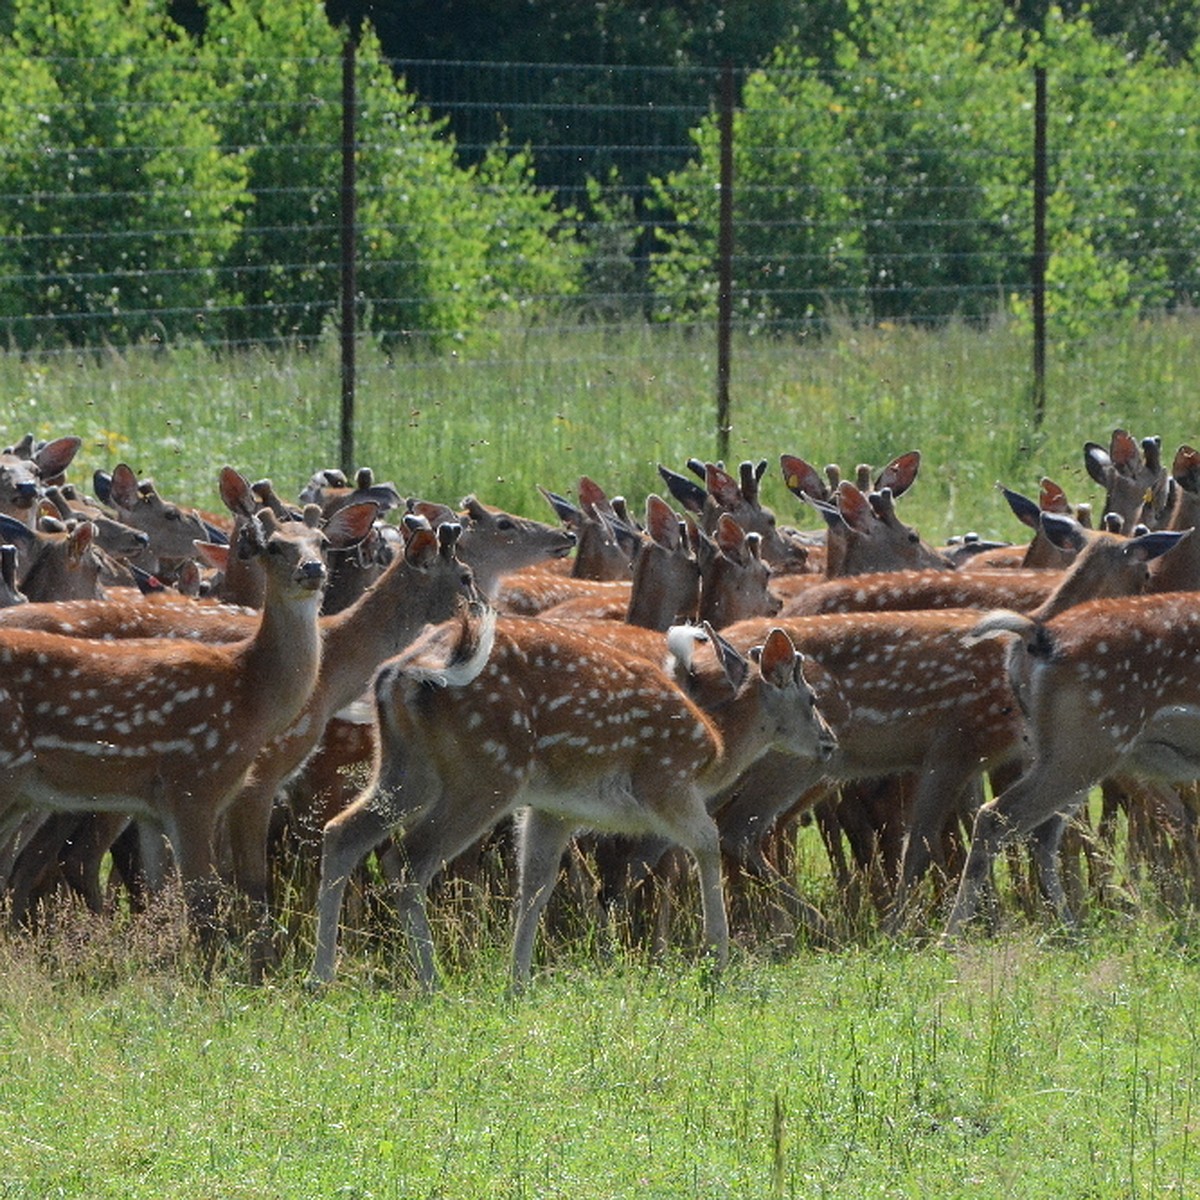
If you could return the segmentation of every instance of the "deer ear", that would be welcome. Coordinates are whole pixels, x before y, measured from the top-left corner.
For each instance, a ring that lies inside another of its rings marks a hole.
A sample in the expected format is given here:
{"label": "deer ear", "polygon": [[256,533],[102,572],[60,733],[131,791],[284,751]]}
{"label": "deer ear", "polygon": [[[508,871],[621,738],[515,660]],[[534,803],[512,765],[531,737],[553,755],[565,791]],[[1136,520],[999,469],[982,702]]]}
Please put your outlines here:
{"label": "deer ear", "polygon": [[1172,477],[1178,486],[1189,492],[1200,492],[1200,452],[1186,444],[1180,446],[1176,453],[1173,463]]}
{"label": "deer ear", "polygon": [[1137,441],[1124,429],[1115,429],[1111,438],[1109,454],[1113,462],[1117,468],[1135,469],[1141,463],[1141,453]]}
{"label": "deer ear", "polygon": [[1192,529],[1181,531],[1154,531],[1132,538],[1123,548],[1123,552],[1126,556],[1147,562],[1162,556],[1172,549],[1185,537],[1192,535]]}
{"label": "deer ear", "polygon": [[1115,468],[1111,457],[1107,451],[1098,444],[1090,441],[1085,443],[1084,450],[1084,462],[1088,473],[1094,482],[1103,487],[1107,487],[1110,478]]}
{"label": "deer ear", "polygon": [[828,500],[830,491],[820,473],[813,466],[802,459],[793,455],[783,454],[780,459],[785,485],[793,494],[802,499]]}
{"label": "deer ear", "polygon": [[1041,513],[1040,526],[1053,544],[1061,549],[1079,551],[1087,544],[1087,536],[1081,526],[1071,517],[1053,513]]}
{"label": "deer ear", "polygon": [[193,544],[200,559],[211,568],[225,572],[228,568],[230,552],[230,546],[221,544],[196,540]]}
{"label": "deer ear", "polygon": [[750,663],[724,638],[706,621],[702,626],[706,636],[717,654],[725,674],[735,692],[740,691],[750,671]]}
{"label": "deer ear", "polygon": [[785,687],[794,680],[797,654],[790,638],[781,628],[772,628],[763,646],[759,661],[759,669],[764,681],[778,688]]}
{"label": "deer ear", "polygon": [[436,560],[439,550],[439,536],[433,529],[421,528],[412,532],[405,545],[405,559],[411,565],[422,569],[426,568]]}
{"label": "deer ear", "polygon": [[919,451],[914,450],[898,456],[883,468],[875,482],[875,490],[880,491],[886,488],[890,488],[894,496],[899,497],[911,487],[918,474],[921,458]]}
{"label": "deer ear", "polygon": [[650,539],[667,550],[677,550],[681,544],[679,519],[667,503],[655,494],[649,494],[646,503],[646,529]]}
{"label": "deer ear", "polygon": [[378,505],[373,501],[365,501],[343,506],[329,518],[324,527],[324,532],[331,545],[339,549],[347,548],[358,544],[370,533],[379,512]]}
{"label": "deer ear", "polygon": [[839,486],[837,494],[838,509],[843,519],[849,527],[859,533],[869,534],[871,530],[871,522],[876,518],[865,494],[855,485],[844,480]]}
{"label": "deer ear", "polygon": [[1063,488],[1047,477],[1043,477],[1040,482],[1038,506],[1041,511],[1045,511],[1070,515],[1071,507]]}
{"label": "deer ear", "polygon": [[82,444],[82,438],[72,436],[59,438],[47,443],[38,450],[34,458],[40,477],[44,480],[54,479],[65,472]]}
{"label": "deer ear", "polygon": [[[219,490],[222,501],[235,516],[251,517],[259,510],[257,500],[247,479],[230,466],[224,466],[219,474]],[[117,484],[117,473],[121,468],[114,469],[113,484],[115,494]]]}
{"label": "deer ear", "polygon": [[733,517],[726,513],[721,515],[718,521],[716,531],[716,542],[721,551],[736,560],[740,561],[746,538],[745,533],[740,524]]}
{"label": "deer ear", "polygon": [[703,488],[689,479],[659,464],[658,472],[674,499],[691,513],[699,514],[703,512],[706,500],[706,494]]}
{"label": "deer ear", "polygon": [[0,513],[0,542],[15,544],[20,547],[28,548],[33,542],[35,538],[34,532],[24,524],[8,514]]}
{"label": "deer ear", "polygon": [[140,498],[136,476],[128,464],[120,463],[113,470],[109,487],[109,496],[112,504],[119,508],[130,510],[136,507]]}
{"label": "deer ear", "polygon": [[1040,525],[1040,519],[1043,508],[1031,499],[1002,485],[998,485],[1011,510],[1020,522],[1030,528],[1037,530]]}
{"label": "deer ear", "polygon": [[90,521],[83,520],[79,522],[70,529],[68,537],[69,557],[76,562],[82,559],[84,555],[93,543],[96,532],[96,526]]}
{"label": "deer ear", "polygon": [[716,502],[726,508],[736,507],[743,498],[737,481],[731,474],[718,464],[708,463],[706,467],[706,489]]}

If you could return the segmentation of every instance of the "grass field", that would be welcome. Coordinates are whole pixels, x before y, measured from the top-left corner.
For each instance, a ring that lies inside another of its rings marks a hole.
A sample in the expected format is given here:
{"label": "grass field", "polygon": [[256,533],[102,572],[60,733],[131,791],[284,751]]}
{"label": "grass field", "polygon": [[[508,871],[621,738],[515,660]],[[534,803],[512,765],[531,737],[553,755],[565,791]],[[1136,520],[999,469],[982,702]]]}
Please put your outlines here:
{"label": "grass field", "polygon": [[[903,1197],[1105,1200],[1200,1195],[1200,943],[1190,917],[1173,916],[1148,890],[1121,910],[1096,910],[1070,944],[1018,916],[952,954],[910,938],[894,943],[850,919],[845,949],[776,958],[744,945],[720,980],[682,951],[661,964],[581,938],[549,942],[537,986],[519,1001],[504,998],[506,913],[500,901],[441,917],[446,993],[424,999],[383,941],[353,942],[337,985],[315,997],[302,986],[312,936],[307,912],[295,914],[296,943],[268,987],[245,989],[236,965],[204,981],[181,949],[177,911],[99,921],[68,910],[37,940],[0,934],[0,1197],[264,1200],[304,1197],[412,1198]],[[1200,323],[1184,320],[1141,325],[1052,356],[1044,428],[1029,421],[1027,347],[1017,331],[841,329],[819,345],[755,342],[737,346],[731,456],[772,460],[763,498],[789,523],[813,523],[783,489],[775,464],[781,451],[850,466],[919,447],[926,465],[902,512],[933,540],[969,528],[1018,539],[1022,532],[994,492],[997,480],[1032,494],[1048,473],[1076,500],[1100,498],[1082,470],[1082,442],[1107,440],[1114,426],[1163,437],[1165,453],[1195,438],[1194,381],[1200,377]],[[468,491],[517,511],[548,517],[535,485],[568,493],[583,472],[637,502],[660,487],[654,465],[714,456],[712,349],[663,332],[580,343],[525,336],[489,361],[389,362],[364,350],[356,457],[407,492],[453,501]],[[222,358],[198,351],[36,359],[0,356],[3,439],[81,433],[86,445],[75,479],[124,459],[178,499],[216,508],[216,472],[225,461],[293,493],[314,469],[338,458],[337,361],[329,350]],[[801,886],[829,899],[818,854],[801,855]]]}
{"label": "grass field", "polygon": [[880,943],[833,953],[806,952],[781,963],[740,955],[721,981],[679,959],[660,965],[563,962],[519,1002],[501,997],[502,956],[486,953],[433,1000],[416,997],[399,980],[354,969],[326,995],[308,996],[292,974],[252,991],[218,979],[210,985],[132,952],[129,938],[97,938],[71,970],[68,951],[51,963],[24,946],[3,950],[0,1107],[0,1196],[262,1200],[302,1196],[504,1198],[924,1197],[1023,1200],[1195,1196],[1200,1188],[1200,971],[1177,927],[1140,920],[1089,934],[1073,947],[1045,944],[1030,930],[955,952]]}
{"label": "grass field", "polygon": [[[1055,478],[1075,501],[1100,499],[1081,465],[1084,440],[1106,443],[1114,427],[1162,437],[1166,454],[1195,437],[1194,382],[1200,375],[1200,320],[1179,318],[1126,326],[1120,333],[1049,352],[1045,423],[1032,424],[1028,336],[1012,326],[981,332],[957,325],[932,333],[905,328],[842,328],[814,344],[764,339],[738,343],[733,356],[731,460],[767,458],[764,498],[786,523],[813,524],[812,516],[782,487],[778,454],[796,454],[815,463],[882,464],[902,450],[922,450],[923,474],[902,509],[933,540],[974,527],[989,535],[1020,538],[1024,532],[995,491],[997,481],[1034,495],[1042,474]],[[713,347],[710,342],[678,333],[635,329],[622,334],[518,335],[487,356],[391,361],[364,346],[360,360],[354,461],[395,482],[403,493],[454,502],[467,493],[526,515],[551,516],[536,486],[570,494],[582,473],[640,505],[649,492],[663,490],[656,463],[683,470],[687,457],[716,457]],[[340,448],[339,370],[334,346],[309,351],[218,356],[204,350],[142,351],[85,358],[0,356],[0,437],[13,442],[29,429],[43,437],[75,432],[87,439],[78,478],[123,459],[179,499],[218,509],[216,474],[226,461],[254,479],[270,474],[281,492],[294,494],[316,468],[337,464]]]}

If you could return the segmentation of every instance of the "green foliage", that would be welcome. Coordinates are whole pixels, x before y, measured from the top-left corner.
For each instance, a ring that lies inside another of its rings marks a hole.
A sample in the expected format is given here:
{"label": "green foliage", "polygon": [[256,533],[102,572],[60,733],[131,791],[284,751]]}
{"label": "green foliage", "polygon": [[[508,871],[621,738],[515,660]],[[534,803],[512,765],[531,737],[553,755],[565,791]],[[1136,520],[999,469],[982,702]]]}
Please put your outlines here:
{"label": "green foliage", "polygon": [[209,86],[161,3],[127,5],[108,0],[86,0],[66,13],[48,0],[14,0],[11,36],[0,40],[0,139],[8,197],[0,218],[0,316],[11,317],[11,337],[24,345],[58,339],[99,341],[107,337],[195,332],[207,306],[222,299],[211,274],[236,242],[238,211],[246,199],[246,176],[239,160],[221,151],[219,131],[208,108]]}
{"label": "green foliage", "polygon": [[[12,35],[0,39],[0,138],[11,202],[0,216],[0,314],[21,345],[56,337],[77,343],[197,334],[232,341],[318,336],[337,309],[341,186],[341,35],[330,26],[320,5],[279,0],[212,0],[199,42],[168,20],[165,2],[128,6],[118,0],[91,0],[65,17],[52,0],[15,0]],[[455,143],[394,77],[369,33],[359,49],[359,128],[361,293],[375,331],[392,339],[418,329],[435,340],[460,339],[506,311],[536,317],[576,290],[578,275],[571,213],[553,210],[549,194],[534,185],[529,155],[497,142],[469,169],[458,164]],[[388,309],[404,296],[405,310]]]}
{"label": "green foliage", "polygon": [[[755,72],[745,82],[741,106],[734,116],[734,197],[738,243],[734,285],[737,313],[751,329],[779,318],[806,318],[824,309],[823,296],[833,295],[846,305],[863,278],[861,235],[854,217],[855,167],[845,111],[832,88],[814,74],[811,64],[779,55],[769,71]],[[719,194],[712,181],[719,176],[719,120],[714,114],[695,131],[698,158],[689,166],[656,184],[660,204],[672,211],[673,223],[658,230],[663,249],[654,258],[655,316],[666,321],[685,315],[712,315],[716,305],[716,282],[711,267],[716,252]]]}
{"label": "green foliage", "polygon": [[1086,330],[1134,318],[1137,314],[1191,304],[1200,280],[1200,140],[1193,115],[1200,78],[1192,65],[1170,66],[1153,52],[1134,59],[1096,36],[1091,24],[1081,19],[1066,21],[1053,12],[1036,55],[1046,65],[1050,87],[1048,139],[1052,163],[1048,216],[1047,310],[1056,336],[1069,339]]}
{"label": "green foliage", "polygon": [[[982,318],[1009,304],[1020,318],[1028,316],[1028,262],[1032,252],[1033,66],[1046,65],[1050,81],[1049,312],[1061,337],[1191,301],[1200,271],[1200,144],[1192,112],[1199,80],[1191,64],[1172,66],[1151,49],[1132,57],[1096,35],[1091,23],[1052,12],[1043,38],[1021,28],[1001,0],[980,4],[960,0],[884,1],[856,8],[839,40],[837,71],[821,71],[794,43],[780,49],[767,70],[748,76],[734,125],[736,293],[747,327],[838,313],[873,319]],[[694,162],[658,182],[662,248],[655,261],[656,311],[665,318],[713,309],[719,146],[715,116],[696,129]]]}

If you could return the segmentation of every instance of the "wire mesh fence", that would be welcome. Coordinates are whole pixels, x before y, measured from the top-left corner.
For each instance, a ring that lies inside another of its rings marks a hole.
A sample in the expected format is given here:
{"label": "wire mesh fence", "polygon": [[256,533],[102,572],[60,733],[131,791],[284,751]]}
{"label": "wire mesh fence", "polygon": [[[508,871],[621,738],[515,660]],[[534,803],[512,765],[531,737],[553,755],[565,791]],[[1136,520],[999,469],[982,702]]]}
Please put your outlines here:
{"label": "wire mesh fence", "polygon": [[[343,166],[350,151],[357,166],[353,240],[355,338],[379,351],[362,359],[363,372],[405,367],[414,407],[427,407],[449,360],[458,375],[529,369],[544,356],[603,372],[626,355],[631,338],[671,330],[658,353],[711,362],[717,348],[719,161],[718,72],[688,69],[431,61],[359,62],[352,147],[341,136],[345,94],[340,56],[241,61],[214,79],[211,64],[179,53],[158,61],[49,59],[28,64],[21,86],[9,84],[0,120],[0,338],[5,356],[66,355],[140,347],[307,352],[336,338],[345,283]],[[1035,214],[1034,70],[886,73],[870,62],[836,73],[784,64],[734,72],[732,322],[741,353],[789,357],[838,328],[997,328],[1033,339]],[[1147,87],[1114,75],[1051,73],[1046,128],[1045,302],[1054,352],[1128,337],[1134,326],[1166,316],[1188,319],[1200,272],[1200,134],[1194,121],[1195,80],[1184,68]],[[329,405],[338,397],[335,358],[327,353]]]}

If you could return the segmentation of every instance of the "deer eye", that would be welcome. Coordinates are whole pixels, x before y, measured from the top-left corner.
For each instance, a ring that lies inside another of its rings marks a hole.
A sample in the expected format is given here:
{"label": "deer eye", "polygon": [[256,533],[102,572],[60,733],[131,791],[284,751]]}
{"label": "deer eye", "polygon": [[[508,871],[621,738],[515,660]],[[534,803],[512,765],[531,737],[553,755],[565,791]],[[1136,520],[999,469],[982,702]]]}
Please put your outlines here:
{"label": "deer eye", "polygon": [[501,531],[506,532],[515,528],[514,522],[508,518],[501,518],[496,522],[497,528]]}

